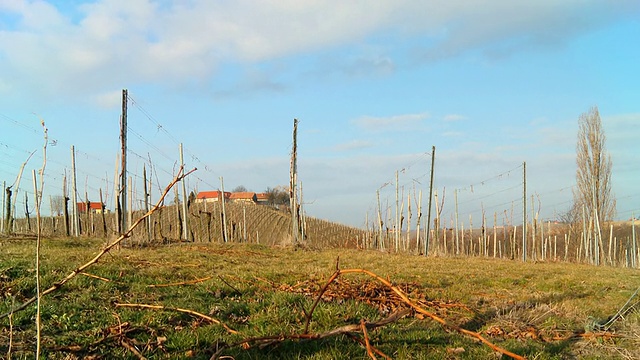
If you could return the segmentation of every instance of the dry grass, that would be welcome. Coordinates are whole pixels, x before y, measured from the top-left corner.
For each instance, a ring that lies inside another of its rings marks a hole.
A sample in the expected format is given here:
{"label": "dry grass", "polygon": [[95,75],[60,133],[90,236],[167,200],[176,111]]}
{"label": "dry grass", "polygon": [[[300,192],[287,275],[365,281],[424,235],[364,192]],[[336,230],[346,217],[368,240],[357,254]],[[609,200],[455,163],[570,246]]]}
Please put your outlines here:
{"label": "dry grass", "polygon": [[[51,359],[112,358],[181,358],[208,359],[219,346],[251,337],[301,333],[305,324],[305,311],[309,310],[319,289],[333,272],[338,258],[340,268],[363,268],[388,279],[426,307],[451,323],[478,332],[500,346],[531,359],[612,358],[640,358],[640,313],[636,309],[617,321],[608,333],[584,333],[591,317],[602,321],[615,314],[640,284],[640,273],[636,270],[561,263],[534,263],[478,258],[430,258],[357,250],[312,250],[295,247],[273,247],[214,243],[127,248],[109,254],[87,270],[88,276],[78,276],[60,290],[43,299],[43,345],[46,356]],[[457,333],[445,331],[437,323],[412,315],[368,333],[369,343],[392,358],[407,359],[475,358],[480,359],[495,357],[490,349]],[[343,275],[338,283],[333,284],[314,313],[310,328],[312,332],[323,332],[349,324],[360,324],[361,320],[378,321],[394,310],[393,298],[370,278],[360,275]],[[33,256],[35,244],[33,239],[0,239],[0,313],[8,312],[13,301],[18,304],[34,295],[35,287]],[[223,353],[236,359],[273,358],[336,359],[367,358],[367,348],[343,335],[319,341],[287,341],[262,348],[231,347]],[[79,239],[48,239],[42,243],[42,284],[47,287],[96,254],[105,240]],[[13,315],[13,358],[31,357],[35,348],[34,308]],[[184,312],[115,307],[116,303],[150,304],[190,310],[222,322],[240,333],[232,334],[218,324]],[[0,321],[0,357],[7,355],[9,343],[9,321],[5,318]]]}

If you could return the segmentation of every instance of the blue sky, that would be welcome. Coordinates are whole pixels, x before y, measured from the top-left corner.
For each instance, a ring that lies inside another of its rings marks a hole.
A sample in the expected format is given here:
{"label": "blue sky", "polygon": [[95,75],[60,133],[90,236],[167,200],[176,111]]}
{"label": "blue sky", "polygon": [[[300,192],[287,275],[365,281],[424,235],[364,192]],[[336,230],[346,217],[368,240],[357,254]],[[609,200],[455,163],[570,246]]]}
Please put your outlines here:
{"label": "blue sky", "polygon": [[477,223],[481,212],[521,221],[522,162],[527,161],[527,189],[542,219],[552,219],[569,208],[575,176],[575,147],[579,116],[594,106],[599,107],[613,163],[613,190],[617,198],[619,219],[640,212],[640,142],[640,4],[636,1],[330,1],[176,1],[166,0],[40,1],[0,0],[0,180],[11,184],[30,151],[39,150],[29,162],[21,189],[32,192],[30,173],[42,165],[40,118],[50,130],[44,197],[61,194],[63,173],[70,169],[70,146],[77,148],[78,192],[96,201],[98,188],[112,195],[119,130],[121,89],[129,90],[129,172],[141,177],[143,163],[153,161],[155,193],[169,180],[176,167],[179,142],[184,144],[186,166],[200,169],[186,183],[191,190],[217,189],[223,176],[226,190],[242,185],[256,192],[288,183],[293,118],[299,118],[299,173],[307,214],[360,227],[375,215],[377,190],[386,215],[395,210],[395,174],[398,170],[402,199],[411,199],[415,222],[417,193],[423,191],[423,211],[426,215],[431,146],[436,146],[435,185],[441,202],[444,193],[443,216],[450,221],[457,189],[461,217],[467,222],[470,214]]}

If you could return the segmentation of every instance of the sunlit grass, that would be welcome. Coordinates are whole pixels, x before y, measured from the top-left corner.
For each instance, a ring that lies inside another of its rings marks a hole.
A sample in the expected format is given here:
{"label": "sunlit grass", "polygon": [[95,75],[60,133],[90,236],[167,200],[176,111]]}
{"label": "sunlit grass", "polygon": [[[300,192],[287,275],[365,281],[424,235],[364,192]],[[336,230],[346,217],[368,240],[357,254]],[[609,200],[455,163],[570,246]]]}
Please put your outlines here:
{"label": "sunlit grass", "polygon": [[[568,337],[583,332],[589,318],[604,319],[615,314],[640,284],[640,273],[636,270],[561,263],[535,263],[479,258],[420,257],[359,250],[304,250],[294,247],[215,244],[188,244],[114,250],[86,271],[90,276],[80,275],[43,300],[42,316],[44,353],[50,359],[71,359],[94,355],[110,358],[137,358],[133,353],[121,346],[118,335],[125,335],[148,359],[182,358],[209,359],[218,347],[252,337],[299,334],[304,330],[306,316],[319,289],[337,268],[364,268],[410,290],[411,296],[433,301],[454,303],[469,308],[430,309],[454,324],[479,332],[501,347],[530,358],[542,359],[581,358],[640,358],[640,316],[636,310],[613,325],[616,337]],[[487,358],[496,357],[489,348],[431,321],[410,316],[370,332],[370,341],[379,350],[396,359]],[[285,341],[277,345],[246,350],[239,346],[226,349],[222,353],[238,359],[367,359],[366,349],[342,335],[321,340]],[[9,311],[12,300],[18,304],[35,295],[34,240],[1,240],[0,277],[0,314]],[[94,239],[47,239],[42,244],[42,287],[47,288],[97,253],[105,241]],[[364,320],[376,321],[388,316],[363,299],[334,299],[330,302],[322,301],[313,313],[310,332],[318,333]],[[14,358],[31,357],[35,348],[34,306],[13,315]],[[220,326],[188,314],[173,311],[115,307],[115,303],[138,303],[193,310],[219,320],[240,333],[232,335]],[[363,275],[343,275],[343,283],[331,285],[332,291],[339,292],[341,287],[375,281]],[[8,320],[0,319],[0,357],[8,351]],[[207,278],[195,284],[155,287],[149,285],[169,284]],[[290,292],[285,289],[307,287],[307,291]],[[121,325],[122,334],[112,330]]]}

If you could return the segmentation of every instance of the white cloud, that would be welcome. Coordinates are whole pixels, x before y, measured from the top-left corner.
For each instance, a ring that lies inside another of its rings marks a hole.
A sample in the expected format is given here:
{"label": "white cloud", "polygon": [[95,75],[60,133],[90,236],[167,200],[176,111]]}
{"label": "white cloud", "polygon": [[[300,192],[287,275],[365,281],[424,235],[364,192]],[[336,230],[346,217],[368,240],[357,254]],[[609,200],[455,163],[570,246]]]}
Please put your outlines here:
{"label": "white cloud", "polygon": [[[0,46],[0,77],[18,80],[21,76],[8,76],[15,73],[37,78],[37,83],[27,84],[22,81],[21,86],[56,94],[61,90],[83,92],[108,89],[117,84],[156,81],[166,85],[173,82],[192,83],[197,80],[206,82],[223,62],[260,62],[353,44],[368,44],[374,48],[380,34],[398,34],[404,37],[421,37],[424,47],[416,50],[422,60],[456,55],[469,50],[481,49],[489,53],[519,51],[513,44],[527,48],[533,45],[562,43],[568,38],[605,25],[617,17],[634,16],[640,9],[634,1],[623,1],[612,7],[606,0],[586,3],[579,1],[539,1],[526,4],[504,0],[483,2],[471,4],[467,1],[364,1],[312,0],[298,1],[288,0],[215,2],[211,1],[167,1],[158,3],[147,0],[102,0],[79,5],[75,8],[56,6],[42,1],[2,2],[0,8],[19,19],[1,33]],[[353,71],[377,74],[395,70],[396,64],[385,54],[368,54],[353,61]]]}
{"label": "white cloud", "polygon": [[468,119],[466,118],[468,117],[458,114],[448,114],[443,117],[444,121],[451,122],[459,121]]}
{"label": "white cloud", "polygon": [[419,125],[425,119],[429,118],[429,114],[425,113],[418,113],[414,114],[409,114],[397,115],[386,117],[363,116],[359,118],[352,120],[352,123],[364,130],[380,132],[381,131],[388,131],[409,130]]}
{"label": "white cloud", "polygon": [[369,141],[363,140],[353,140],[349,142],[336,145],[333,148],[334,151],[341,152],[347,151],[356,150],[372,147],[373,143]]}
{"label": "white cloud", "polygon": [[94,97],[94,103],[98,105],[99,107],[104,108],[114,108],[119,107],[122,103],[122,90],[114,90],[99,94]]}

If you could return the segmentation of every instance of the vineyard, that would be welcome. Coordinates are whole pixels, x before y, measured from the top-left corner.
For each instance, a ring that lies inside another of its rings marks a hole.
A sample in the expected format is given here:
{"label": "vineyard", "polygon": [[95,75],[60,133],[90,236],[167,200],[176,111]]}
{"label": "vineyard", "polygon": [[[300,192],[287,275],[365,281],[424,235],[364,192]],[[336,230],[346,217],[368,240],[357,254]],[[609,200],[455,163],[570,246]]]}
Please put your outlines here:
{"label": "vineyard", "polygon": [[[288,209],[250,203],[230,203],[225,204],[224,217],[221,203],[195,203],[189,205],[187,221],[189,225],[188,241],[204,243],[220,243],[227,242],[272,245],[291,244],[291,217]],[[167,244],[185,241],[182,236],[183,232],[182,205],[169,205],[161,207],[148,218],[144,224],[135,228],[129,242],[132,245]],[[356,247],[364,244],[367,238],[366,231],[340,224],[314,218],[308,216],[303,223],[305,243],[317,248]],[[108,238],[117,236],[117,225],[114,213],[83,212],[79,216],[79,236],[84,237],[99,237]],[[42,217],[42,234],[51,237],[68,235],[64,216]],[[35,220],[22,217],[15,220],[15,234],[20,235],[35,235]],[[138,210],[131,213],[134,219],[143,215],[143,211]],[[223,219],[226,219],[226,237]]]}

